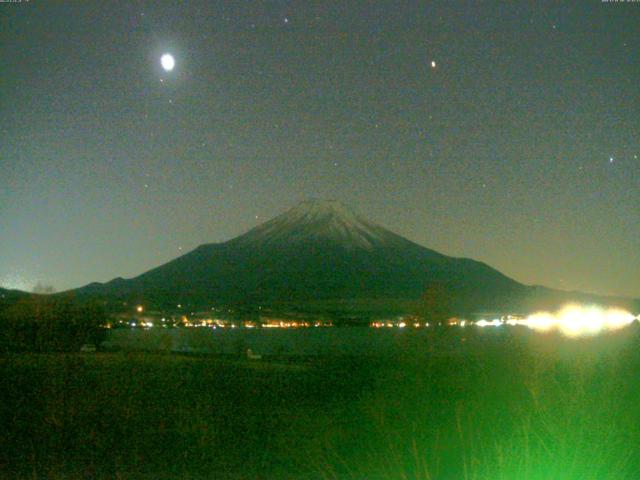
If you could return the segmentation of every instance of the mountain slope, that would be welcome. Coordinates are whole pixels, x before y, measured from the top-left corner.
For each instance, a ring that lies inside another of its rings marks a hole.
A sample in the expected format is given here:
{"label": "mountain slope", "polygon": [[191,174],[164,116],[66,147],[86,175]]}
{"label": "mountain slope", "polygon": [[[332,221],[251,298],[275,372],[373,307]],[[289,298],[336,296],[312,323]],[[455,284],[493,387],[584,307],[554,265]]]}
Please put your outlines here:
{"label": "mountain slope", "polygon": [[305,201],[286,212],[238,237],[223,243],[202,245],[189,253],[129,280],[117,279],[105,284],[91,284],[76,291],[80,296],[98,296],[113,300],[143,302],[167,309],[185,303],[194,308],[206,307],[219,304],[270,305],[302,305],[320,302],[388,301],[397,300],[415,302],[433,285],[446,292],[447,300],[456,311],[465,312],[487,310],[523,308],[531,290],[483,263],[468,259],[449,257],[414,243],[382,227],[366,221],[338,202],[319,200]]}

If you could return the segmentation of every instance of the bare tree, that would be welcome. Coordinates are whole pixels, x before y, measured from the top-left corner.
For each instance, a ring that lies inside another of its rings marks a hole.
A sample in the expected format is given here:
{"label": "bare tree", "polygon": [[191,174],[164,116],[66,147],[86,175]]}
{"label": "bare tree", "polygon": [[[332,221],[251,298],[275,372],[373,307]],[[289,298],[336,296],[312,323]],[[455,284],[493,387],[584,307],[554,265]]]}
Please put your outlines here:
{"label": "bare tree", "polygon": [[32,292],[36,294],[52,294],[56,292],[55,288],[51,285],[46,285],[38,281],[34,287],[33,288]]}
{"label": "bare tree", "polygon": [[427,321],[436,326],[444,325],[449,318],[453,316],[451,300],[451,296],[446,286],[440,283],[433,283],[427,287],[422,296],[419,308],[419,314]]}

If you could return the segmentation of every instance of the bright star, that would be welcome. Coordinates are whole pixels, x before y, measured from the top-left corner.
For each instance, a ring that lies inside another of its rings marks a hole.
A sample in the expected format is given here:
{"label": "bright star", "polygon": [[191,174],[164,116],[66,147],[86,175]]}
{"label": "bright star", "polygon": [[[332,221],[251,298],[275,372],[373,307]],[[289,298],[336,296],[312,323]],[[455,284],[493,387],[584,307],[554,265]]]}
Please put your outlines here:
{"label": "bright star", "polygon": [[160,59],[162,67],[165,71],[172,71],[175,65],[175,61],[174,57],[170,54],[168,53],[164,53]]}
{"label": "bright star", "polygon": [[435,60],[432,60],[431,63],[431,67],[434,68],[436,67],[436,63]]}

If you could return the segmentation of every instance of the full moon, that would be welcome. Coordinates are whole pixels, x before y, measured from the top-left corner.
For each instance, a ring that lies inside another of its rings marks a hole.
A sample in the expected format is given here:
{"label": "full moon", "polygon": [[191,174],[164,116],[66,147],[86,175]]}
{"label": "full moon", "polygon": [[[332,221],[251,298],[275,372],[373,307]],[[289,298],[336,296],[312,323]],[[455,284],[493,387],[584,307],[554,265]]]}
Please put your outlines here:
{"label": "full moon", "polygon": [[172,71],[175,65],[175,61],[173,56],[168,53],[164,53],[160,59],[162,67],[165,71]]}

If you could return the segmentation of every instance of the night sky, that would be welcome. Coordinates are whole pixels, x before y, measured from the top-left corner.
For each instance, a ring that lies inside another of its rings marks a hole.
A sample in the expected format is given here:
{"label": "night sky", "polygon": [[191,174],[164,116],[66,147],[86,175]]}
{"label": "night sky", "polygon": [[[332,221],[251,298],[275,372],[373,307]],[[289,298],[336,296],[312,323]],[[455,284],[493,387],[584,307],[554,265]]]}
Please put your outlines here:
{"label": "night sky", "polygon": [[[61,290],[120,276],[132,277],[205,243],[226,241],[309,197],[339,199],[365,217],[417,242],[446,254],[480,259],[520,282],[640,298],[640,3],[603,3],[599,0],[551,2],[302,2],[33,1],[0,4],[0,286],[30,290],[38,281]],[[175,69],[164,72],[159,59],[167,51],[175,57]]]}

